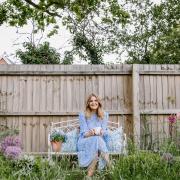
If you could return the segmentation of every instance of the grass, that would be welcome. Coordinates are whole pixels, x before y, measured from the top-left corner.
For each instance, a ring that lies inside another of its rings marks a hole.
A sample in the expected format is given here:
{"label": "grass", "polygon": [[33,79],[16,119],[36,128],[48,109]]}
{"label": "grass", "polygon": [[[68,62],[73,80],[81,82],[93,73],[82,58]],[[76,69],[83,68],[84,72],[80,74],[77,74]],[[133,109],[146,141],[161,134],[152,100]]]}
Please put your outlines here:
{"label": "grass", "polygon": [[[92,179],[107,180],[121,180],[119,179],[128,180],[141,180],[139,179],[148,180],[167,180],[165,179],[172,180],[180,179],[180,161],[175,161],[169,162],[165,160],[157,153],[147,152],[142,152],[138,151],[133,154],[126,156],[120,156],[113,159],[113,165],[110,169],[106,169],[101,172],[97,171]],[[10,180],[21,179],[28,180],[34,179],[51,180],[55,179],[66,180],[79,180],[83,179],[86,175],[86,169],[79,168],[76,159],[70,158],[57,158],[52,161],[48,161],[46,158],[38,157],[35,158],[31,157],[27,157],[23,159],[19,160],[8,160],[2,155],[0,155],[0,170],[1,178]]]}
{"label": "grass", "polygon": [[[180,180],[180,156],[179,145],[178,145],[170,139],[166,139],[168,140],[160,147],[159,151],[155,152],[151,151],[142,151],[138,150],[132,141],[128,142],[128,156],[113,156],[112,161],[113,162],[111,168],[96,172],[92,179],[97,180]],[[86,178],[87,170],[78,166],[77,157],[55,157],[50,161],[46,158],[41,157],[25,156],[23,158],[16,160],[7,159],[0,153],[0,180],[18,180],[16,179],[25,180],[58,180],[82,180]],[[5,136],[7,134],[0,134],[0,135]]]}

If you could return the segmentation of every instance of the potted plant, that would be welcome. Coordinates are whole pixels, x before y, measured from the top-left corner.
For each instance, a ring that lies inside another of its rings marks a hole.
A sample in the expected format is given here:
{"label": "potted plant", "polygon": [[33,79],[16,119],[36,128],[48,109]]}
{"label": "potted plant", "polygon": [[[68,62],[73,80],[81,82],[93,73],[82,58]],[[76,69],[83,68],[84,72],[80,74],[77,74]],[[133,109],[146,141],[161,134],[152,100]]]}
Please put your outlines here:
{"label": "potted plant", "polygon": [[66,141],[66,137],[64,132],[62,131],[53,131],[51,135],[50,136],[50,140],[52,147],[53,151],[58,152],[60,152],[61,151],[62,143]]}

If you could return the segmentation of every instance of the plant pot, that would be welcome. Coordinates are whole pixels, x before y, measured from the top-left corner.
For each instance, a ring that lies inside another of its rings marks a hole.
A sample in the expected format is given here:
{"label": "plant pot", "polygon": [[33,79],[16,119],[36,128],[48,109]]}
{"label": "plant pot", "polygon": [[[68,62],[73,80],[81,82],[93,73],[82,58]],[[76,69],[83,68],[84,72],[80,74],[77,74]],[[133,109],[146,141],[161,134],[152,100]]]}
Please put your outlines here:
{"label": "plant pot", "polygon": [[60,152],[61,151],[62,143],[61,141],[51,141],[52,148],[54,152]]}

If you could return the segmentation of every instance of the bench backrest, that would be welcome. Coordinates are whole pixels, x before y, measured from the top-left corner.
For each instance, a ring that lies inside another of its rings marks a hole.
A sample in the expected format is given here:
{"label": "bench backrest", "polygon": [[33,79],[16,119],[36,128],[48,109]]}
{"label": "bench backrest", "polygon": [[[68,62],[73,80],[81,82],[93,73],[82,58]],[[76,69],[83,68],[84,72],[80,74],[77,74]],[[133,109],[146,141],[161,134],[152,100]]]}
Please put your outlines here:
{"label": "bench backrest", "polygon": [[[79,129],[79,119],[72,119],[68,120],[59,122],[52,122],[51,125],[50,130],[51,132],[56,129],[61,130],[65,132],[68,132],[76,128]],[[114,130],[120,127],[120,123],[118,122],[109,121],[108,124],[108,129]]]}

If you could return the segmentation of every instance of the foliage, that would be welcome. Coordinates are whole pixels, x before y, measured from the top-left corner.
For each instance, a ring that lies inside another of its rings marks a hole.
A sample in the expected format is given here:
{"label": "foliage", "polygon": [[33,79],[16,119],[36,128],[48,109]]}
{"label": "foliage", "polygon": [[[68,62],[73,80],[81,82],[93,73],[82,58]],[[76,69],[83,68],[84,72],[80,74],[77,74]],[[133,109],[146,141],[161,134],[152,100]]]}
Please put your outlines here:
{"label": "foliage", "polygon": [[154,47],[152,49],[152,63],[157,64],[180,64],[180,44],[180,25],[177,25],[177,27],[171,28],[167,33],[160,36],[157,40]]}
{"label": "foliage", "polygon": [[163,129],[158,132],[158,135],[153,135],[152,132],[152,121],[151,116],[146,115],[148,114],[143,114],[141,117],[141,121],[142,125],[141,130],[142,128],[140,140],[141,144],[140,143],[140,148],[144,150],[159,151],[164,153],[167,152],[171,153],[175,155],[178,155],[178,151],[176,150],[180,149],[180,133],[178,130],[179,125],[180,121],[180,113],[178,112],[179,113],[170,114],[166,119],[168,129]]}
{"label": "foliage", "polygon": [[4,155],[6,158],[15,159],[19,158],[22,152],[21,145],[22,147],[21,142],[21,141],[19,137],[17,136],[9,136],[5,137],[2,141],[0,145],[0,150]]}
{"label": "foliage", "polygon": [[9,146],[14,146],[21,147],[21,142],[19,137],[17,136],[8,136],[4,138],[1,143],[1,151],[4,152],[5,152],[6,148]]}
{"label": "foliage", "polygon": [[66,136],[64,132],[60,131],[53,131],[51,135],[50,136],[50,141],[60,141],[65,142],[66,140]]}
{"label": "foliage", "polygon": [[[87,58],[86,62],[87,61],[91,64],[103,64],[102,54],[102,50],[101,49],[99,45],[99,47],[94,44],[93,41],[93,40],[88,39],[86,36],[81,33],[76,33],[73,40],[74,44],[73,43],[74,47],[74,51],[79,53],[77,54],[83,59],[85,59],[87,54]],[[84,55],[83,51],[84,49],[85,53]]]}
{"label": "foliage", "polygon": [[63,58],[62,64],[66,64],[65,65],[69,64],[73,64],[73,59],[74,61],[73,55],[71,51],[65,51],[64,56],[64,60]]}
{"label": "foliage", "polygon": [[19,130],[18,129],[10,128],[6,126],[2,125],[0,125],[0,141],[7,136],[19,135],[17,134],[19,134]]}
{"label": "foliage", "polygon": [[25,155],[23,156],[19,159],[13,162],[14,166],[17,171],[17,172],[13,174],[16,175],[17,175],[21,177],[22,176],[26,176],[26,177],[30,176],[31,172],[32,173],[34,165],[35,165],[35,158],[32,156]]}
{"label": "foliage", "polygon": [[166,0],[166,1],[162,3],[158,6],[155,6],[153,10],[153,20],[156,25],[157,30],[158,34],[157,39],[154,46],[152,48],[152,53],[151,51],[152,57],[152,62],[155,63],[160,62],[158,63],[169,64],[179,64],[180,62],[180,34],[180,20],[179,22],[180,17],[179,8],[180,10],[180,5],[178,0]]}
{"label": "foliage", "polygon": [[112,179],[145,179],[143,180],[150,179],[154,180],[157,179],[178,179],[180,176],[179,170],[180,166],[180,162],[178,162],[174,161],[171,165],[167,162],[161,158],[161,156],[157,154],[145,152],[138,152],[138,153],[130,155],[126,157],[123,157],[121,160],[117,161],[112,170]]}
{"label": "foliage", "polygon": [[123,45],[126,49],[128,54],[127,63],[156,64],[171,64],[180,63],[179,55],[180,51],[179,52],[180,32],[180,25],[178,20],[180,17],[179,11],[180,5],[177,0],[167,0],[162,2],[158,5],[153,4],[151,0],[145,0],[143,3],[138,1],[127,0],[127,7],[130,6],[130,10],[128,11],[131,17],[129,26],[127,26],[122,36],[119,38]]}
{"label": "foliage", "polygon": [[[180,165],[180,161],[173,161],[170,163],[161,157],[159,154],[147,152],[137,152],[127,156],[121,156],[114,159],[114,165],[108,169],[101,171],[97,171],[92,179],[103,179],[108,180],[112,179],[116,180],[123,179],[132,179],[137,180],[142,179],[146,180],[147,179],[179,179],[180,175],[179,171]],[[0,169],[1,177],[5,179],[60,179],[64,180],[77,179],[84,179],[87,173],[85,169],[80,169],[77,164],[77,160],[75,166],[70,166],[72,159],[67,158],[63,157],[59,159],[57,158],[53,161],[49,161],[48,159],[39,157],[24,157],[18,160],[13,160],[7,161],[4,157],[0,155]],[[27,173],[24,172],[27,171]]]}
{"label": "foliage", "polygon": [[17,146],[9,146],[5,149],[4,153],[5,157],[9,159],[18,159],[20,156],[22,152],[21,147]]}
{"label": "foliage", "polygon": [[[51,36],[58,33],[58,29],[62,23],[69,31],[73,37],[72,43],[73,47],[72,51],[73,55],[77,55],[84,60],[90,61],[91,64],[98,63],[102,63],[102,58],[103,54],[114,51],[116,47],[116,34],[124,27],[127,22],[129,15],[118,2],[118,0],[87,0],[83,1],[77,0],[65,0],[61,1],[49,0],[40,0],[36,1],[28,0],[7,0],[0,4],[0,24],[7,23],[11,26],[22,26],[28,23],[28,20],[32,19],[37,29],[33,32],[37,32],[37,30],[45,30],[46,26],[53,25],[51,32],[49,32],[49,36]],[[94,58],[98,58],[97,60]]]}
{"label": "foliage", "polygon": [[163,144],[160,145],[160,151],[163,153],[171,153],[171,154],[176,156],[180,156],[180,143],[179,145],[170,138],[168,139],[166,139]]}
{"label": "foliage", "polygon": [[[133,63],[160,64],[172,64],[179,63],[179,52],[180,54],[179,47],[180,38],[179,29],[179,23],[178,19],[180,19],[180,12],[179,14],[180,5],[177,0],[167,0],[158,5],[152,5],[150,1],[146,0],[144,4],[145,8],[143,8],[137,3],[138,7],[135,12],[134,18],[138,19],[134,21],[136,29],[135,33],[131,36],[132,40],[130,40],[131,45],[130,46],[129,56],[130,56],[129,62]],[[143,10],[138,12],[139,8],[145,9],[143,13]]]}
{"label": "foliage", "polygon": [[178,0],[169,0],[163,1],[159,4],[155,4],[150,0],[139,1],[137,0],[124,0],[120,1],[116,0],[86,0],[82,1],[78,0],[64,0],[60,1],[54,0],[39,0],[35,1],[29,0],[7,0],[0,4],[0,25],[6,23],[12,26],[19,26],[21,27],[28,23],[29,20],[33,20],[35,24],[34,34],[39,30],[44,31],[46,27],[52,25],[53,27],[47,36],[51,36],[58,33],[58,31],[61,25],[65,26],[72,36],[72,40],[70,42],[72,46],[71,50],[65,53],[64,64],[72,64],[74,57],[78,57],[81,59],[86,61],[91,64],[103,64],[103,58],[104,54],[115,53],[119,55],[120,60],[124,57],[123,53],[127,54],[126,63],[157,64],[180,64],[180,25],[179,21],[180,17],[179,8],[180,10],[180,4]]}
{"label": "foliage", "polygon": [[24,47],[26,50],[27,51],[18,50],[16,54],[21,60],[24,64],[60,64],[60,55],[54,48],[50,47],[49,43],[47,42],[42,43],[44,44],[39,44],[37,47],[35,44],[29,43],[24,43]]}

